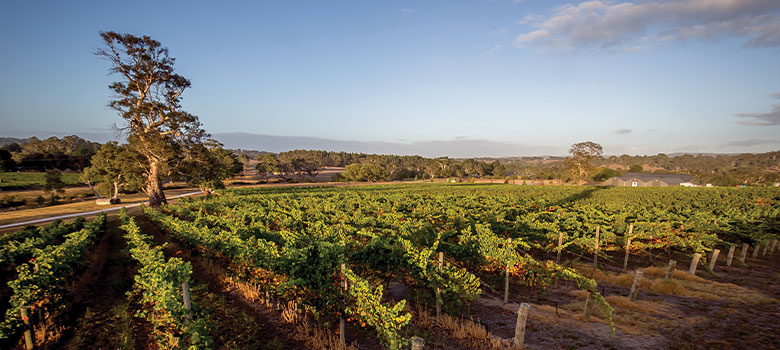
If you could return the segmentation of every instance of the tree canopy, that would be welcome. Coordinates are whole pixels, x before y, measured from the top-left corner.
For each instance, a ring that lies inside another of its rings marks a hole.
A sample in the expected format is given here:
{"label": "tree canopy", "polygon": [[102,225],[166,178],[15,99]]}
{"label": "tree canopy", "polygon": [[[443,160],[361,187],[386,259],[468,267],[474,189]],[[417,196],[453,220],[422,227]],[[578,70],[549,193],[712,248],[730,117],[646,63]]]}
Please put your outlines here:
{"label": "tree canopy", "polygon": [[199,146],[207,136],[197,117],[183,110],[181,105],[182,93],[191,86],[190,81],[174,71],[175,59],[169,56],[168,50],[157,41],[147,36],[137,36],[109,31],[100,33],[105,46],[95,53],[111,63],[110,73],[119,76],[120,80],[108,85],[115,97],[109,104],[127,123],[120,129],[127,133],[130,147],[144,157],[143,171],[146,179],[144,190],[149,197],[150,206],[158,206],[167,202],[162,188],[163,179],[173,177],[177,167],[186,157],[190,149],[199,152]]}

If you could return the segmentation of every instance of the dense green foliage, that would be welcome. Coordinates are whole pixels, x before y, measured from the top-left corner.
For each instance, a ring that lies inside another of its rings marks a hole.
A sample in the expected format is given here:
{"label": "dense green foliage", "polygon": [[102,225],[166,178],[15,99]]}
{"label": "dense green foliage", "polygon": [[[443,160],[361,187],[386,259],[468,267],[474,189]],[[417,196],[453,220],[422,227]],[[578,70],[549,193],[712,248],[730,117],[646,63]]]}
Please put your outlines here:
{"label": "dense green foliage", "polygon": [[80,217],[75,220],[65,223],[57,221],[46,226],[36,227],[32,227],[6,235],[2,237],[2,245],[0,245],[0,265],[4,268],[11,268],[31,258],[36,249],[40,249],[53,244],[59,244],[66,234],[82,229],[85,220]]}
{"label": "dense green foliage", "polygon": [[[35,248],[29,263],[23,263],[16,266],[17,279],[7,282],[12,291],[8,307],[5,311],[5,317],[0,326],[0,340],[6,341],[16,337],[20,334],[23,325],[20,316],[20,307],[25,306],[31,306],[31,312],[43,307],[52,310],[68,305],[66,298],[68,288],[79,271],[85,267],[87,262],[85,255],[95,243],[99,234],[103,232],[106,220],[105,214],[101,214],[85,224],[83,229],[67,234],[64,241],[60,244],[54,244],[39,248]],[[50,229],[57,230],[59,225]]]}
{"label": "dense green foliage", "polygon": [[[0,190],[31,189],[41,189],[44,187],[46,174],[45,172],[0,172]],[[65,186],[78,186],[83,184],[78,173],[62,173],[62,180]]]}
{"label": "dense green foliage", "polygon": [[[211,338],[208,332],[209,322],[203,315],[185,309],[182,299],[182,283],[188,282],[192,271],[190,263],[174,256],[166,261],[162,246],[153,246],[151,236],[142,233],[132,217],[128,215],[124,207],[120,213],[120,217],[131,258],[136,262],[136,273],[134,277],[134,293],[140,294],[140,302],[151,307],[139,310],[137,316],[147,319],[154,327],[154,333],[159,349],[196,349],[209,348],[212,342]],[[197,306],[193,304],[192,308],[197,310]]]}
{"label": "dense green foliage", "polygon": [[345,178],[352,181],[399,180],[414,178],[422,179],[456,177],[484,177],[501,178],[508,176],[531,180],[574,180],[579,179],[603,181],[610,177],[619,176],[628,171],[690,174],[695,176],[700,183],[711,183],[717,186],[752,185],[771,185],[780,181],[780,151],[757,154],[717,155],[695,155],[685,154],[669,156],[662,154],[650,156],[602,156],[597,151],[587,162],[589,167],[580,167],[581,152],[572,153],[572,157],[551,156],[547,157],[530,156],[526,157],[482,158],[473,159],[427,158],[416,156],[385,155],[309,150],[299,150],[270,154],[253,151],[238,150],[237,153],[245,154],[258,160],[258,173],[266,177],[275,175],[288,180],[298,176],[317,174],[324,166],[345,167],[355,165],[343,174]]}
{"label": "dense green foliage", "polygon": [[52,137],[41,140],[34,136],[26,139],[0,138],[0,160],[0,170],[11,171],[19,170],[26,171],[67,170],[79,171],[89,164],[90,157],[101,147],[99,143],[88,141],[75,135],[70,135],[62,138]]}

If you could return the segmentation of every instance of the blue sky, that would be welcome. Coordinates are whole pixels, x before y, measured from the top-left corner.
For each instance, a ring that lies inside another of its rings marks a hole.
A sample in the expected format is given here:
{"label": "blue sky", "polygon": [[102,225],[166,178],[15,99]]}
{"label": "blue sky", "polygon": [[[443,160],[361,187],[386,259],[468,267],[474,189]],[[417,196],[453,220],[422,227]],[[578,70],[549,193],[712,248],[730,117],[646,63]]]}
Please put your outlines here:
{"label": "blue sky", "polygon": [[[646,154],[682,152],[761,152],[780,149],[780,2],[773,0],[723,0],[577,1],[281,1],[49,2],[5,0],[0,6],[0,136],[44,137],[74,133],[101,140],[111,136],[111,125],[123,121],[105,106],[111,97],[107,85],[117,77],[107,76],[108,63],[91,54],[100,46],[98,31],[109,30],[150,36],[162,42],[177,59],[177,71],[192,81],[193,87],[184,94],[184,109],[199,116],[206,129],[228,146],[278,151],[295,146],[275,136],[308,138],[302,146],[361,151],[459,156],[491,156],[564,154],[571,143],[588,140],[602,143],[607,154]],[[257,139],[234,133],[263,134]]]}

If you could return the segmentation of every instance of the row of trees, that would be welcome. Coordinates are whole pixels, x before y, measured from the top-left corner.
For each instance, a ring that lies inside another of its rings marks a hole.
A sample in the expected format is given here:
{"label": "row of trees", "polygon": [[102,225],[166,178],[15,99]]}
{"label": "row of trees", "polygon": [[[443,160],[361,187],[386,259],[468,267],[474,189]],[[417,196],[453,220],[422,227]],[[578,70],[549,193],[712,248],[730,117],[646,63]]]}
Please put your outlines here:
{"label": "row of trees", "polygon": [[89,141],[74,135],[62,138],[52,137],[43,140],[33,137],[8,143],[0,149],[0,170],[7,171],[36,171],[41,172],[54,169],[80,171],[89,165],[90,158],[95,154],[100,147],[100,143]]}
{"label": "row of trees", "polygon": [[588,167],[581,171],[579,166],[573,163],[573,159],[579,156],[575,153],[570,151],[570,157],[527,157],[506,159],[504,163],[508,171],[512,172],[525,179],[561,179],[569,181],[602,181],[614,176],[620,176],[627,172],[678,173],[694,175],[699,183],[711,183],[718,186],[749,185],[771,185],[780,182],[780,151],[755,154],[717,155],[702,154],[698,155],[687,154],[670,156],[663,154],[648,156],[631,156],[627,155],[603,157],[597,152],[587,160]]}
{"label": "row of trees", "polygon": [[376,155],[340,152],[296,150],[277,154],[266,154],[261,156],[256,165],[257,173],[266,179],[275,176],[285,180],[291,180],[297,177],[301,178],[308,176],[314,177],[321,172],[323,168],[328,166],[337,167],[345,166],[345,170],[341,176],[347,180],[356,181],[375,181],[398,180],[413,178],[424,178],[428,179],[454,177],[503,177],[507,175],[506,170],[498,160],[489,163],[472,159],[457,160],[444,157],[432,159],[417,156]]}

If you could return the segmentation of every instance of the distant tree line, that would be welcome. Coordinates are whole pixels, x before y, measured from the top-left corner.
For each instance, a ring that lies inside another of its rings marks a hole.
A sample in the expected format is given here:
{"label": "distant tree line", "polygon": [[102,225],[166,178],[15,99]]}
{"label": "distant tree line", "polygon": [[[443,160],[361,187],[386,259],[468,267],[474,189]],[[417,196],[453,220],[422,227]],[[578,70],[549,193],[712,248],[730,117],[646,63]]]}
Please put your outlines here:
{"label": "distant tree line", "polygon": [[43,140],[33,137],[27,139],[15,140],[0,147],[0,166],[2,171],[32,171],[43,172],[49,170],[70,170],[79,172],[90,165],[90,160],[100,147],[100,143],[89,141],[74,135],[61,138],[51,137]]}
{"label": "distant tree line", "polygon": [[325,167],[345,167],[342,179],[352,181],[381,181],[410,179],[457,178],[512,178],[532,180],[551,180],[555,179],[571,182],[597,183],[630,172],[673,173],[694,175],[699,183],[711,183],[717,186],[750,185],[771,185],[780,182],[780,151],[757,154],[711,155],[692,155],[686,154],[669,156],[662,154],[651,156],[602,156],[600,146],[590,141],[573,145],[569,156],[485,158],[457,159],[449,158],[426,158],[417,156],[384,155],[314,150],[299,150],[277,153],[237,150],[233,151],[247,159],[257,160],[256,168],[259,175],[266,179],[275,178],[290,181],[316,175]]}
{"label": "distant tree line", "polygon": [[485,162],[472,159],[458,160],[445,157],[437,158],[426,158],[419,156],[382,155],[359,153],[336,152],[313,150],[296,150],[275,154],[262,154],[257,160],[256,169],[259,175],[267,179],[275,177],[288,181],[304,178],[306,176],[315,177],[326,167],[345,167],[344,172],[340,175],[343,179],[351,181],[382,181],[412,179],[427,179],[456,177],[460,178],[473,177],[497,177],[502,178],[508,174],[500,161]]}
{"label": "distant tree line", "polygon": [[[602,157],[593,157],[590,161],[592,169],[586,179],[598,182],[616,176],[620,176],[628,172],[693,174],[699,183],[711,183],[717,186],[752,185],[771,185],[780,182],[780,151],[752,154],[720,154],[716,155],[706,154],[693,155],[689,154],[675,155],[664,154],[635,156],[626,155]],[[566,157],[517,157],[503,159],[506,169],[525,179],[558,179],[573,180]]]}

